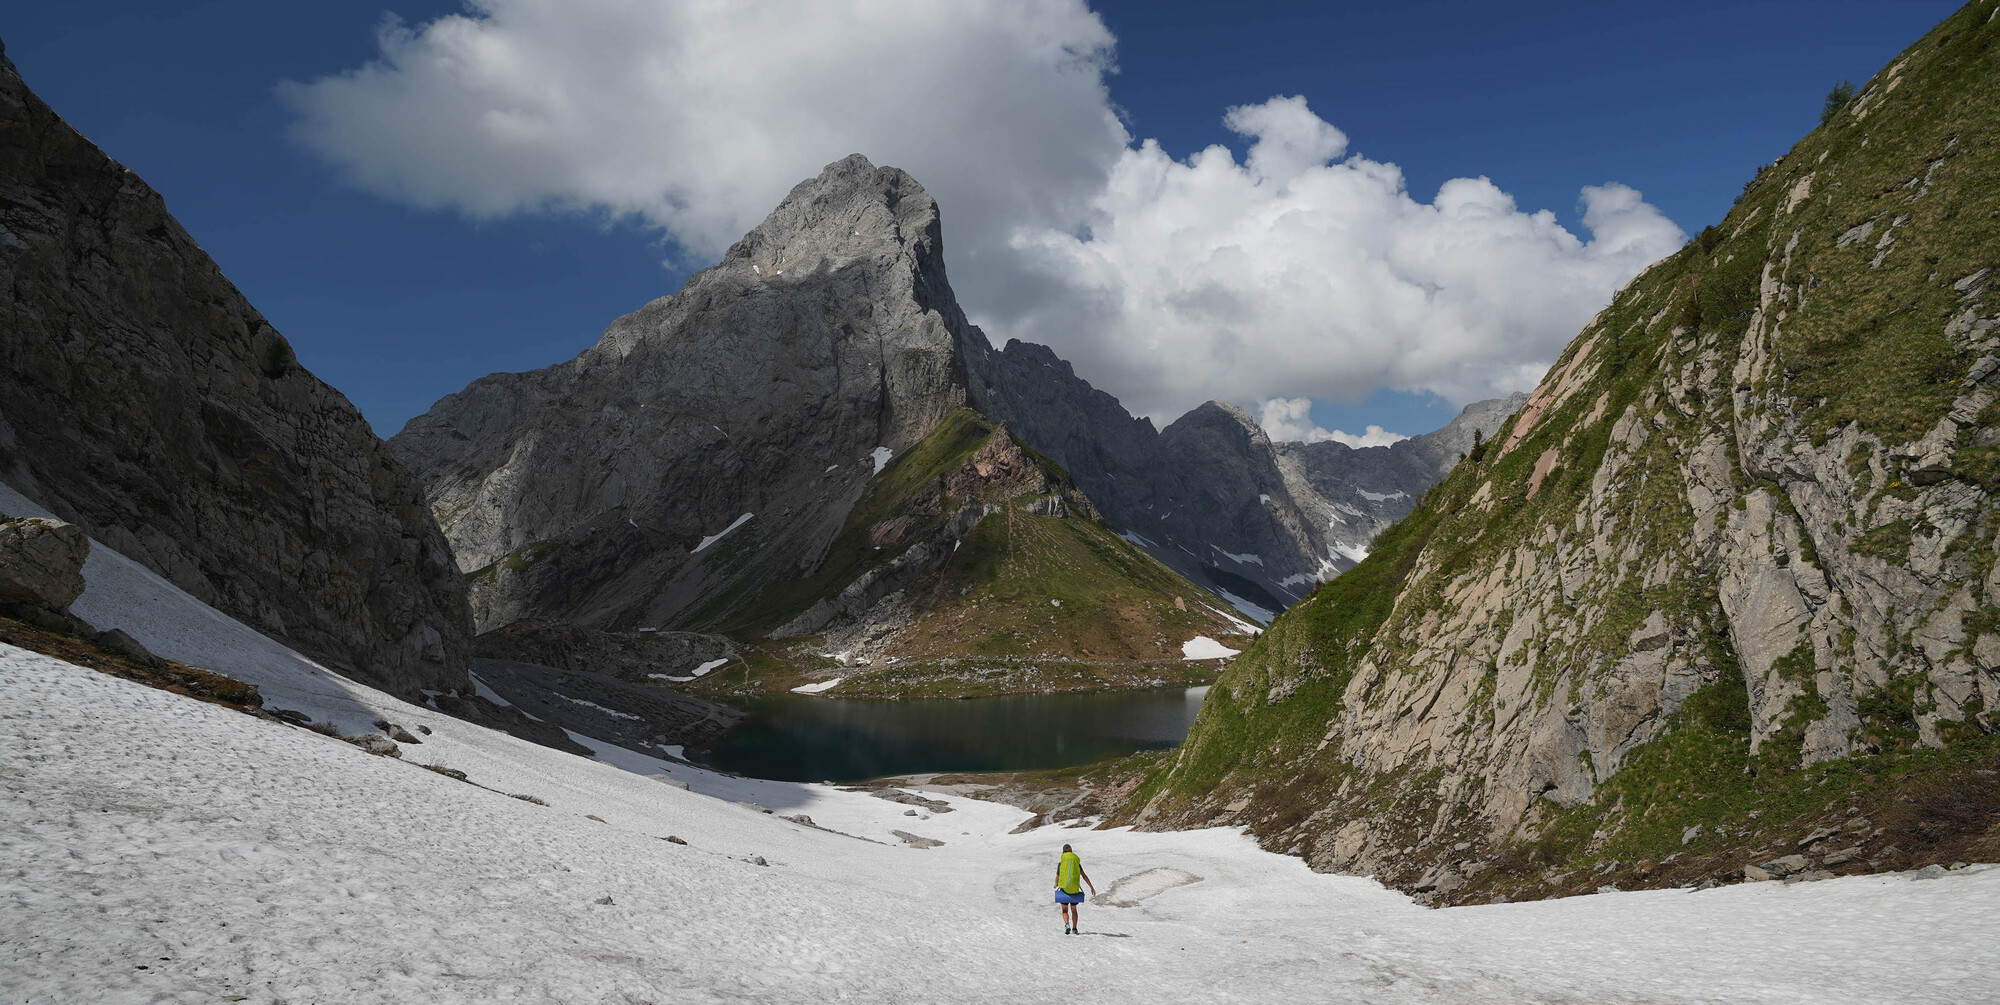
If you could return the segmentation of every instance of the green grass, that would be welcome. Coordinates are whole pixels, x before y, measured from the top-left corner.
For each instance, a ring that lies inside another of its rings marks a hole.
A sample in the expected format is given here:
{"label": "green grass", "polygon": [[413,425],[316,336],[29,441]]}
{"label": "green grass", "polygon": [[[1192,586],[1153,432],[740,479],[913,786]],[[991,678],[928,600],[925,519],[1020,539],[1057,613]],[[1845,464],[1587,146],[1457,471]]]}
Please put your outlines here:
{"label": "green grass", "polygon": [[[1008,441],[1039,469],[1047,490],[1070,499],[1070,517],[1036,515],[1027,508],[1046,492],[1030,491],[1009,499],[993,498],[989,482],[977,500],[950,495],[966,482],[956,475],[980,449],[1007,432],[967,409],[948,414],[930,434],[883,469],[864,489],[818,568],[809,575],[768,583],[710,603],[720,630],[752,645],[771,663],[763,674],[699,686],[719,693],[787,688],[806,671],[829,669],[808,644],[763,644],[768,633],[920,541],[938,541],[946,520],[971,501],[996,507],[956,543],[941,565],[902,589],[916,619],[899,631],[887,652],[898,660],[848,672],[842,695],[945,697],[1208,682],[1215,668],[1180,664],[1179,643],[1195,635],[1224,636],[1235,630],[1203,605],[1217,603],[1204,591],[1078,510],[1081,497],[1061,466],[1014,440]],[[891,519],[909,520],[899,540],[879,549],[870,544],[872,529]]]}
{"label": "green grass", "polygon": [[869,530],[884,520],[911,509],[919,496],[950,472],[960,467],[996,429],[995,424],[963,407],[946,415],[932,432],[874,476],[850,510],[843,528],[812,575],[745,586],[741,591],[719,596],[691,621],[714,624],[714,630],[737,637],[759,638],[805,611],[821,598],[832,597],[866,570],[889,563],[915,542],[927,538],[953,509],[943,505],[919,516],[897,545],[877,549],[869,544]]}

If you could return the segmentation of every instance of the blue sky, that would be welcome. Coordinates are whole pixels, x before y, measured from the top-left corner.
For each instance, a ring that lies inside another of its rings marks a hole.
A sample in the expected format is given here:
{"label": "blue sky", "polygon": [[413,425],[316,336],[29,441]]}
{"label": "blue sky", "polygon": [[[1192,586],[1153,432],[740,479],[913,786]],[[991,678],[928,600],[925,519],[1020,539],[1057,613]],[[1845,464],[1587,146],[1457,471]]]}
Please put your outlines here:
{"label": "blue sky", "polygon": [[[295,346],[303,363],[352,398],[384,436],[442,395],[487,372],[547,366],[586,348],[612,318],[678,288],[689,268],[712,260],[714,238],[673,241],[679,222],[578,196],[582,211],[473,214],[355,185],[337,155],[310,150],[291,134],[302,113],[278,96],[280,81],[306,81],[360,67],[379,54],[375,28],[390,11],[414,28],[463,9],[456,3],[365,2],[152,4],[79,1],[15,7],[0,17],[0,38],[30,86],[76,127],[163,192],[172,211]],[[1114,39],[1116,70],[1101,81],[1133,144],[1152,139],[1176,163],[1210,144],[1226,144],[1240,162],[1255,137],[1224,126],[1224,109],[1296,94],[1345,140],[1331,150],[1397,166],[1415,203],[1428,203],[1447,179],[1486,177],[1525,211],[1551,209],[1560,225],[1584,239],[1579,189],[1619,182],[1689,233],[1722,215],[1745,179],[1814,125],[1821,96],[1843,76],[1860,82],[1958,5],[1924,0],[1820,2],[1499,5],[1468,3],[1335,4],[1106,2],[1093,6]],[[1005,251],[997,236],[989,253],[953,257],[953,280],[991,331],[1047,341],[1077,360],[1083,375],[1132,399],[1179,405],[1197,392],[1256,405],[1255,397],[1311,396],[1314,424],[1357,432],[1372,423],[1410,434],[1442,424],[1456,408],[1432,390],[1470,387],[1454,375],[1417,373],[1399,358],[1374,361],[1386,376],[1339,379],[1354,342],[1328,341],[1323,370],[1280,387],[1266,367],[1178,367],[1173,359],[1212,349],[1210,342],[1176,343],[1154,350],[1167,359],[1123,372],[1138,350],[1067,329],[1061,295],[1009,303],[1006,283],[970,274]],[[1463,368],[1532,363],[1575,332],[1533,332],[1513,356],[1467,356]],[[951,242],[955,192],[974,191],[978,180],[918,176],[943,200]],[[1159,321],[1142,312],[1085,323],[1142,332]],[[1235,338],[1244,356],[1299,353],[1297,340],[1266,345]],[[1231,323],[1281,325],[1302,322],[1252,313]],[[1004,217],[1008,206],[996,203],[955,217]],[[1153,206],[1126,207],[1118,221],[1129,229]],[[1098,256],[1088,239],[1050,253]],[[1528,313],[1519,324],[1549,328],[1557,321]],[[1048,233],[1079,230],[1053,214]],[[365,101],[340,114],[368,115]]]}

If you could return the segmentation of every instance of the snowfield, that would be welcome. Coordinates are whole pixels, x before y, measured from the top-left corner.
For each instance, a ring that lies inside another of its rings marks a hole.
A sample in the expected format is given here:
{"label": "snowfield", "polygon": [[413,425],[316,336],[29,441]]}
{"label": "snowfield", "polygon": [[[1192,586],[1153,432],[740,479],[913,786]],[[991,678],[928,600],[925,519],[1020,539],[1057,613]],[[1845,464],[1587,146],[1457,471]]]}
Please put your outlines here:
{"label": "snowfield", "polygon": [[[836,787],[740,779],[580,737],[599,762],[546,749],[408,704],[315,666],[99,546],[78,611],[101,627],[122,627],[160,653],[260,683],[270,706],[297,709],[359,733],[375,718],[433,731],[392,760],[334,740],[0,645],[0,991],[8,1002],[387,1002],[1020,1001],[1070,997],[1093,1001],[1960,1002],[2000,999],[2000,869],[1977,866],[1930,881],[1899,875],[1685,892],[1613,893],[1561,901],[1428,911],[1364,878],[1319,875],[1229,829],[1147,834],[1051,827],[1010,835],[1024,811],[943,795],[953,812],[933,813]],[[1082,908],[1083,937],[1064,937],[1050,894],[1056,852],[1073,841],[1100,894]],[[481,788],[420,768],[429,762],[464,771]],[[945,842],[932,849],[911,848],[896,831]]]}

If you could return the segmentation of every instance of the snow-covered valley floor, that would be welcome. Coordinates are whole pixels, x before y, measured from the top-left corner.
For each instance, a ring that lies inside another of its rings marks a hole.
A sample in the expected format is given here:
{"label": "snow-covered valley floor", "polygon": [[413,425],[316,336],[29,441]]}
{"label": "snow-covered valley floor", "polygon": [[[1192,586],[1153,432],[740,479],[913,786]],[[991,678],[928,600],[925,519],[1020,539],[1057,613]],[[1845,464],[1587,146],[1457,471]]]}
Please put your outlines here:
{"label": "snow-covered valley floor", "polygon": [[[113,552],[95,548],[77,613],[101,627],[122,627],[161,654],[259,683],[270,707],[297,709],[360,733],[376,718],[433,731],[399,759],[0,645],[0,999],[9,1002],[682,1002],[752,1000],[972,1001],[1761,1002],[2000,1001],[2000,868],[1974,867],[1929,881],[1900,875],[1679,892],[1614,893],[1559,901],[1430,911],[1366,879],[1319,875],[1229,829],[1155,834],[1046,828],[1010,835],[1023,810],[958,798],[941,814],[830,787],[733,778],[597,743],[602,764],[487,731],[344,680],[201,605]],[[1102,896],[1082,907],[1083,937],[1065,937],[1050,895],[1055,854],[1072,841]],[[483,789],[420,768],[425,762],[462,770]],[[896,830],[944,841],[930,850],[903,845]],[[781,819],[804,812],[823,830]]]}

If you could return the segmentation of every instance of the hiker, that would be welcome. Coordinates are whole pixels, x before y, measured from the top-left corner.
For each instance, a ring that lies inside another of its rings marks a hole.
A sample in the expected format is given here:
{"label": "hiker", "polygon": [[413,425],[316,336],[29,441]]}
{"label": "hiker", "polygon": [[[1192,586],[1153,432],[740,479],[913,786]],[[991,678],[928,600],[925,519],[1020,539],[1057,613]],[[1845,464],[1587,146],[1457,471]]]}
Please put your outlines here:
{"label": "hiker", "polygon": [[1096,895],[1094,884],[1083,870],[1079,858],[1073,851],[1070,845],[1065,843],[1059,861],[1055,881],[1055,901],[1060,907],[1065,924],[1065,934],[1080,934],[1077,906],[1084,901],[1083,886],[1088,885],[1092,896]]}

